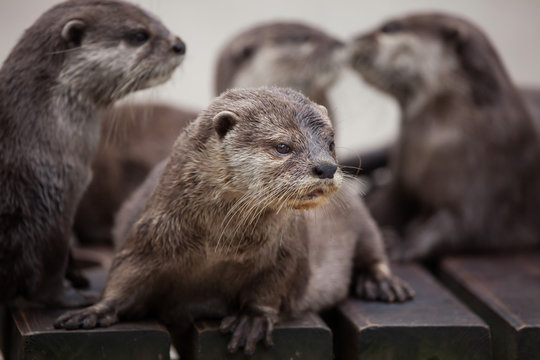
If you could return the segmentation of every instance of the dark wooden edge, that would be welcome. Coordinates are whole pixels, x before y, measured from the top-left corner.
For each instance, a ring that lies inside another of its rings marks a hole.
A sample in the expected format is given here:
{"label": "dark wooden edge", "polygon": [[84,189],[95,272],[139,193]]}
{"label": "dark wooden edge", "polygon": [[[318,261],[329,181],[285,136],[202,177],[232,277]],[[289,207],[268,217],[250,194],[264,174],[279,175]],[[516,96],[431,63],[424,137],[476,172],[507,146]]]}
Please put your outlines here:
{"label": "dark wooden edge", "polygon": [[450,289],[458,299],[462,301],[468,308],[479,316],[489,325],[492,339],[492,351],[495,360],[502,360],[517,359],[518,333],[514,330],[513,326],[502,317],[493,309],[489,306],[480,298],[474,295],[474,292],[469,289],[460,276],[447,266],[443,259],[437,271],[438,277],[444,285]]}

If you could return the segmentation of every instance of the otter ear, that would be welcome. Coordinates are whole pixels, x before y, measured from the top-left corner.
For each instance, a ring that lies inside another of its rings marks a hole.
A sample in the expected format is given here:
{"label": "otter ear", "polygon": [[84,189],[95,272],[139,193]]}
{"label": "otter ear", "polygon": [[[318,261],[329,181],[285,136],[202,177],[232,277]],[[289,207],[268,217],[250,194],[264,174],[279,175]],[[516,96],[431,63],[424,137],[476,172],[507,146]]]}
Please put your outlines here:
{"label": "otter ear", "polygon": [[86,28],[86,24],[81,20],[77,19],[74,19],[69,21],[63,26],[62,30],[61,35],[66,41],[74,44],[78,46],[81,44],[84,33]]}
{"label": "otter ear", "polygon": [[230,111],[222,111],[213,117],[213,122],[214,128],[221,140],[235,125],[239,119],[238,115]]}
{"label": "otter ear", "polygon": [[246,61],[251,58],[255,54],[256,50],[256,45],[254,44],[248,43],[250,44],[244,44],[240,47],[237,48],[233,50],[232,54],[232,58],[235,63],[240,64]]}
{"label": "otter ear", "polygon": [[319,108],[324,115],[326,116],[330,115],[328,113],[328,111],[326,107],[322,105],[318,105]]}

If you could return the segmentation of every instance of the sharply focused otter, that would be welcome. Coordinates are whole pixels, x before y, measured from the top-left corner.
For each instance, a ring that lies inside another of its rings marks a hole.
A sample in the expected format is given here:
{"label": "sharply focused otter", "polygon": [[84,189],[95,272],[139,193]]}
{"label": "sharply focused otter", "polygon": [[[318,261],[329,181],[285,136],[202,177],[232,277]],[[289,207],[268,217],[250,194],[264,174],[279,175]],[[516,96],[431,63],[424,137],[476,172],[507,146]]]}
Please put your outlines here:
{"label": "sharply focused otter", "polygon": [[67,313],[56,321],[55,326],[70,329],[107,326],[123,318],[132,318],[152,314],[177,327],[184,327],[194,319],[211,316],[223,317],[222,330],[233,333],[228,350],[234,352],[243,347],[246,353],[252,353],[258,341],[271,343],[273,327],[278,318],[332,306],[347,295],[354,269],[359,275],[353,287],[357,296],[373,300],[404,301],[413,296],[412,289],[391,274],[378,230],[350,184],[343,184],[343,174],[336,164],[333,130],[325,109],[293,90],[276,88],[232,89],[215,100],[180,136],[169,159],[156,168],[120,214],[119,222],[136,223],[131,227],[123,225],[125,238],[116,255],[100,302],[88,308]]}
{"label": "sharply focused otter", "polygon": [[378,29],[354,39],[348,46],[351,65],[371,84],[395,97],[401,106],[402,114],[401,133],[391,159],[392,182],[373,194],[368,203],[379,225],[395,227],[402,238],[392,250],[392,256],[402,259],[426,258],[450,252],[481,250],[498,250],[538,245],[540,241],[540,185],[540,148],[538,134],[520,96],[506,72],[496,52],[485,35],[476,27],[463,19],[441,14],[420,14],[390,20]]}
{"label": "sharply focused otter", "polygon": [[340,63],[337,59],[338,51],[343,48],[343,42],[314,27],[305,24],[293,22],[274,22],[256,26],[242,32],[226,43],[221,51],[217,62],[215,87],[217,95],[227,89],[266,86],[272,85],[291,88],[300,91],[311,100],[328,108],[327,92],[337,79],[340,71]]}
{"label": "sharply focused otter", "polygon": [[166,81],[181,61],[185,47],[178,37],[173,36],[158,20],[141,9],[125,2],[100,0],[73,0],[59,4],[43,14],[25,33],[5,61],[0,72],[0,289],[0,302],[10,301],[18,295],[47,304],[73,305],[85,300],[75,296],[68,298],[63,290],[63,279],[66,268],[69,241],[76,207],[91,177],[90,163],[99,138],[101,113],[110,104],[133,91],[149,87]]}

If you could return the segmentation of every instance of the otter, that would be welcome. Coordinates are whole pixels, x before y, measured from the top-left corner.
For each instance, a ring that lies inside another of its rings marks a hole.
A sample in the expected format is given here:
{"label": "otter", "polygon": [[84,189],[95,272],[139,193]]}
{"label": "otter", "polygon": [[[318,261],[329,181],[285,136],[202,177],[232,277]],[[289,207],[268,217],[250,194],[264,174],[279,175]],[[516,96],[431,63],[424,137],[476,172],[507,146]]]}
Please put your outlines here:
{"label": "otter", "polygon": [[91,177],[90,163],[99,139],[101,113],[112,103],[133,91],[156,85],[168,80],[183,58],[186,46],[179,38],[173,35],[154,17],[138,7],[125,2],[106,0],[71,0],[59,4],[44,13],[23,35],[5,61],[0,71],[0,289],[0,302],[8,302],[19,296],[48,305],[72,306],[87,302],[87,298],[62,285],[68,258],[68,248],[76,207]]}
{"label": "otter", "polygon": [[[111,232],[114,215],[135,188],[143,182],[150,170],[168,155],[179,133],[189,121],[196,118],[197,113],[181,108],[165,107],[150,103],[124,106],[105,114],[100,144],[92,166],[95,175],[79,206],[75,220],[75,233],[81,244],[110,244],[112,236]],[[314,101],[329,107],[326,94],[338,76],[340,67],[335,59],[336,55],[343,46],[342,42],[311,26],[290,22],[276,22],[257,26],[241,33],[229,41],[220,52],[216,68],[216,95],[229,88],[238,87],[255,87],[263,85],[277,85],[294,88],[304,93]],[[110,130],[119,132],[122,137],[119,141],[110,141]],[[363,160],[363,168],[369,165]]]}
{"label": "otter", "polygon": [[[231,89],[215,99],[179,137],[170,158],[157,166],[134,196],[139,200],[135,207],[131,200],[121,222],[134,222],[133,226],[122,226],[128,233],[116,232],[117,236],[126,235],[115,256],[101,300],[95,305],[61,315],[54,324],[58,328],[72,329],[111,325],[121,318],[133,318],[153,314],[180,333],[194,319],[202,317],[222,317],[221,330],[233,334],[227,349],[233,353],[244,347],[245,354],[252,354],[261,339],[268,345],[272,343],[272,330],[278,319],[332,306],[347,296],[350,284],[358,296],[371,300],[402,301],[412,298],[414,290],[391,273],[379,232],[351,183],[346,181],[336,162],[332,127],[325,108],[312,102],[298,92],[290,89],[264,87],[251,89]],[[359,275],[352,285],[352,271]]]}
{"label": "otter", "polygon": [[149,103],[129,103],[116,106],[105,112],[102,122],[100,141],[92,163],[93,178],[80,202],[75,216],[74,229],[77,240],[83,245],[96,244],[112,245],[112,229],[116,212],[133,191],[139,187],[153,167],[168,156],[172,149],[174,142],[181,132],[199,114],[191,109],[164,104],[147,102]]}
{"label": "otter", "polygon": [[484,33],[467,20],[446,14],[429,13],[411,15],[389,20],[377,29],[357,37],[347,45],[349,63],[366,81],[392,96],[399,102],[402,112],[401,131],[390,160],[392,180],[368,197],[368,206],[379,225],[393,229],[391,257],[403,260],[430,259],[453,252],[500,250],[538,245],[540,230],[538,204],[540,200],[539,176],[540,148],[538,134],[523,101],[508,75],[496,51]]}
{"label": "otter", "polygon": [[536,88],[523,88],[522,86],[519,90],[531,115],[536,126],[540,126],[540,89]]}
{"label": "otter", "polygon": [[272,22],[255,26],[240,33],[224,45],[218,57],[216,68],[215,87],[217,96],[226,89],[241,87],[276,86],[292,88],[301,92],[313,101],[330,109],[327,97],[327,93],[338,77],[341,68],[339,58],[340,50],[345,46],[343,42],[310,25],[294,22]]}

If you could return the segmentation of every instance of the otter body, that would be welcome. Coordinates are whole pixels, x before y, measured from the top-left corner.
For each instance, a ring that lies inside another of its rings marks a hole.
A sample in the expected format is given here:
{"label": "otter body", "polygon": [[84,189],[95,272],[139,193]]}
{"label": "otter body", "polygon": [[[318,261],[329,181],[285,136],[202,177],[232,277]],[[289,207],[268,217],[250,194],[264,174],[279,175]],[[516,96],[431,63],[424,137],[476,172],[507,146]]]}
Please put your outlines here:
{"label": "otter body", "polygon": [[[81,202],[75,221],[75,234],[82,243],[110,243],[113,218],[122,203],[140,183],[144,181],[150,170],[168,155],[179,133],[198,114],[184,109],[168,108],[148,103],[136,105],[124,105],[105,114],[102,136],[93,164],[94,178]],[[328,107],[327,92],[338,77],[340,67],[335,58],[338,51],[344,47],[342,42],[311,26],[289,22],[277,22],[257,26],[242,32],[225,44],[219,55],[216,68],[216,94],[220,93],[229,88],[275,85],[299,90],[312,100]],[[116,141],[106,134],[119,133],[120,141]]]}
{"label": "otter body", "polygon": [[[76,207],[91,177],[90,163],[99,139],[101,114],[106,107],[130,92],[164,82],[179,64],[183,53],[183,43],[167,31],[160,22],[135,6],[119,1],[80,1],[74,0],[59,4],[42,15],[26,32],[5,61],[0,72],[0,276],[0,302],[10,301],[18,295],[48,304],[74,305],[63,295],[63,282],[68,256],[68,246]],[[72,299],[76,303],[82,300]]]}
{"label": "otter body", "polygon": [[107,326],[123,318],[138,317],[153,313],[175,328],[185,328],[193,319],[210,316],[224,317],[221,330],[234,332],[228,349],[233,352],[244,346],[246,353],[252,353],[261,338],[270,345],[273,326],[279,317],[320,310],[333,305],[347,295],[354,269],[361,274],[355,285],[357,295],[374,300],[403,301],[413,296],[409,287],[391,275],[378,230],[366,211],[358,195],[347,185],[342,186],[343,176],[336,164],[332,128],[325,109],[289,88],[231,89],[215,100],[180,136],[169,159],[157,166],[119,215],[116,236],[125,238],[117,253],[101,301],[87,309],[66,313],[54,325],[68,329]]}
{"label": "otter body", "polygon": [[196,112],[163,104],[146,103],[142,104],[124,104],[113,108],[105,112],[102,121],[100,141],[92,165],[93,178],[79,204],[75,218],[74,231],[77,238],[82,244],[111,244],[114,216],[126,199],[139,187],[153,167],[169,155],[176,139],[184,128],[198,116]]}
{"label": "otter body", "polygon": [[349,46],[351,65],[371,84],[395,97],[401,106],[402,114],[401,132],[391,160],[392,178],[390,184],[373,193],[368,202],[374,216],[380,225],[393,227],[403,240],[396,243],[391,252],[398,259],[425,259],[452,252],[508,249],[538,245],[540,231],[538,220],[540,147],[538,134],[523,102],[489,41],[481,31],[465,20],[442,14],[420,14],[390,20],[378,29],[355,39]]}
{"label": "otter body", "polygon": [[219,55],[216,68],[216,78],[215,87],[217,95],[230,88],[240,88],[264,86],[273,86],[288,87],[299,91],[316,103],[329,107],[327,96],[328,91],[338,78],[340,67],[337,54],[343,47],[343,42],[314,27],[305,24],[293,22],[273,22],[252,27],[240,33],[225,44]]}

